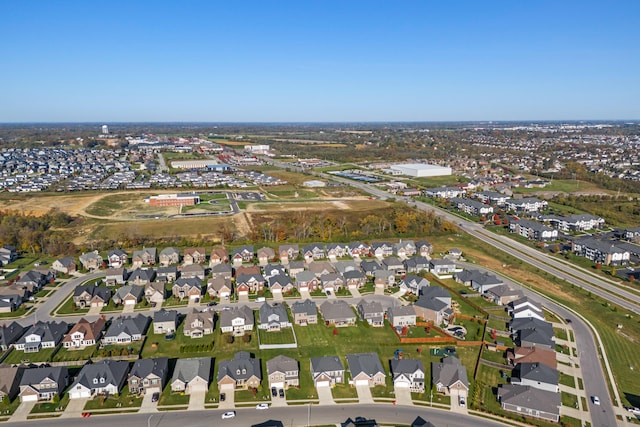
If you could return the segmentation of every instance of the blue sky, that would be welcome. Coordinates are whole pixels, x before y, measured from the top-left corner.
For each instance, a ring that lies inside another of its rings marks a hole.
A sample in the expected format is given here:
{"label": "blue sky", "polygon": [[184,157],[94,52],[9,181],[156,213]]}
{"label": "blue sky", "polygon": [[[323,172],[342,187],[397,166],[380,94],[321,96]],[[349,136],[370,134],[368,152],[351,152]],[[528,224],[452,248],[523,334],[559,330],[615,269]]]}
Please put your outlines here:
{"label": "blue sky", "polygon": [[63,121],[80,122],[181,121],[234,122],[534,120],[607,119],[640,119],[640,1],[413,1],[161,1],[40,1],[4,0],[0,2],[0,122]]}

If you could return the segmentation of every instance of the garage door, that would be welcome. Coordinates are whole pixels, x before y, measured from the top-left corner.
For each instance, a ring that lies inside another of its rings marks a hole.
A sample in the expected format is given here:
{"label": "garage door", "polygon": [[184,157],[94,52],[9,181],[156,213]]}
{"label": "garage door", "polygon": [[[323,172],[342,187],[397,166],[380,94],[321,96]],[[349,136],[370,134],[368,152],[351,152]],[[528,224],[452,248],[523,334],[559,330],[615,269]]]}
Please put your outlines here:
{"label": "garage door", "polygon": [[330,387],[330,381],[318,381],[316,384],[317,387]]}
{"label": "garage door", "polygon": [[281,294],[282,292],[282,290],[280,289],[272,289],[272,293],[275,294]]}
{"label": "garage door", "polygon": [[399,381],[394,384],[394,385],[399,388],[408,388],[410,387],[409,383],[405,382],[401,382]]}
{"label": "garage door", "polygon": [[134,300],[126,300],[125,303],[125,305],[135,305],[136,301]]}
{"label": "garage door", "polygon": [[24,395],[26,396],[22,396],[21,399],[24,402],[35,402],[38,400],[38,396],[36,395]]}
{"label": "garage door", "polygon": [[235,388],[236,387],[232,384],[223,384],[220,386],[220,390],[223,391],[233,391]]}
{"label": "garage door", "polygon": [[198,383],[194,383],[196,384],[190,384],[189,387],[189,392],[191,393],[199,391],[203,391],[205,392],[208,390],[206,384]]}
{"label": "garage door", "polygon": [[355,383],[356,386],[368,386],[369,384],[368,380],[356,380]]}
{"label": "garage door", "polygon": [[76,390],[69,393],[69,397],[72,399],[86,398],[90,398],[92,393],[88,390],[84,389],[82,390]]}
{"label": "garage door", "polygon": [[284,388],[285,386],[284,382],[279,382],[275,383],[271,383],[270,386],[270,387],[274,387],[280,389],[280,388]]}

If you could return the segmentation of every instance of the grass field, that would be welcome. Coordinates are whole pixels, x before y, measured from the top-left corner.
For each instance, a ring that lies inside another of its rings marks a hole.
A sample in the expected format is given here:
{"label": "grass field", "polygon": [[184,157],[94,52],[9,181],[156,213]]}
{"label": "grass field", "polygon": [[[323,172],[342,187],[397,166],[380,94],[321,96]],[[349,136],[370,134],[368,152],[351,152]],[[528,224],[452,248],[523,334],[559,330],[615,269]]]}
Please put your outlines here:
{"label": "grass field", "polygon": [[142,403],[142,397],[139,397],[135,394],[130,394],[126,385],[125,386],[117,397],[113,396],[109,396],[105,398],[101,397],[96,397],[88,401],[83,410],[103,409],[120,408],[133,408],[140,407]]}
{"label": "grass field", "polygon": [[54,348],[46,348],[34,353],[26,353],[22,351],[18,351],[14,349],[7,357],[3,362],[3,363],[11,365],[12,364],[29,363],[33,363],[46,362],[51,360],[52,356],[56,349]]}
{"label": "grass field", "polygon": [[261,345],[284,344],[291,344],[295,343],[294,333],[292,328],[284,328],[279,331],[266,331],[259,328],[259,337]]}
{"label": "grass field", "polygon": [[[184,324],[181,324],[177,329],[174,340],[165,340],[165,334],[148,334],[141,355],[142,358],[168,357],[172,358],[178,357],[182,358],[211,356],[211,352],[204,348],[214,342],[214,353],[216,349],[213,334],[205,336],[201,338],[192,338],[184,336]],[[201,345],[202,351],[184,351],[187,349],[193,349],[193,346]],[[183,351],[180,350],[184,347]]]}
{"label": "grass field", "polygon": [[92,356],[96,349],[98,345],[93,345],[81,350],[69,350],[63,347],[60,348],[58,352],[54,355],[53,360],[54,362],[65,361],[75,361],[88,360]]}

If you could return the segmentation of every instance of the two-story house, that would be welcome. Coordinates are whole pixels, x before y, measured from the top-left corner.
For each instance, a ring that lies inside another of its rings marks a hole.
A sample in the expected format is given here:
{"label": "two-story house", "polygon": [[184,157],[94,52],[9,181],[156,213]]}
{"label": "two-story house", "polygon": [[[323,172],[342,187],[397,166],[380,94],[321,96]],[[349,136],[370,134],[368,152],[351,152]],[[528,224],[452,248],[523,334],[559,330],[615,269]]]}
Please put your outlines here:
{"label": "two-story house", "polygon": [[97,318],[94,322],[90,322],[83,318],[81,318],[64,337],[62,341],[64,347],[68,349],[83,349],[89,346],[95,345],[100,339],[105,328],[106,323],[104,318]]}
{"label": "two-story house", "polygon": [[274,387],[278,389],[285,389],[291,386],[294,387],[299,387],[299,366],[296,360],[286,356],[279,355],[265,362],[268,376],[269,387]]}
{"label": "two-story house", "polygon": [[158,392],[162,392],[167,381],[169,369],[169,360],[165,357],[160,358],[140,359],[135,361],[131,369],[127,380],[129,392],[134,393],[145,394]]}
{"label": "two-story house", "polygon": [[205,335],[209,335],[213,333],[214,329],[214,311],[200,311],[194,308],[191,312],[187,313],[184,322],[184,335],[193,338],[201,338]]}

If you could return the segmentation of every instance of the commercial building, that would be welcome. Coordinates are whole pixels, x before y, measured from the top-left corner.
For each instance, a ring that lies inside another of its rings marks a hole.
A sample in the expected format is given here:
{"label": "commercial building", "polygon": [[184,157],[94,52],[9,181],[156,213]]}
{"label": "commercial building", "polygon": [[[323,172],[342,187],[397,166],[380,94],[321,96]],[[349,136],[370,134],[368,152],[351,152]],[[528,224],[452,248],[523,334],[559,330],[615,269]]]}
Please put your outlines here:
{"label": "commercial building", "polygon": [[198,195],[194,194],[162,194],[164,195],[151,196],[144,200],[151,206],[161,206],[165,207],[170,206],[176,206],[195,205],[200,203],[200,199]]}
{"label": "commercial building", "polygon": [[445,176],[452,175],[452,170],[450,167],[446,167],[428,164],[400,164],[390,166],[389,170],[393,173],[398,173],[405,175],[416,177],[424,177]]}

